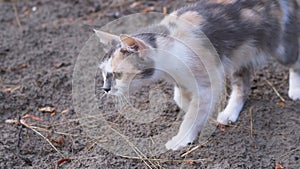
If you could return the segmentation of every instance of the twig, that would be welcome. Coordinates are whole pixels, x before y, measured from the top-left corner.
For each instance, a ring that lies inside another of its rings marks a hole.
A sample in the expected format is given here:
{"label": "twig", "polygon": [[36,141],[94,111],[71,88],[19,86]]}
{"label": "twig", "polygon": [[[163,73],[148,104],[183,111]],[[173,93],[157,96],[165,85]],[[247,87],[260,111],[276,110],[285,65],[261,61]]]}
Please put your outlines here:
{"label": "twig", "polygon": [[20,120],[20,122],[21,124],[35,132],[35,133],[39,135],[48,142],[53,149],[63,158],[65,158],[63,154],[52,144],[50,140],[43,135],[38,131],[29,125],[25,123],[25,121]]}
{"label": "twig", "polygon": [[17,9],[15,0],[13,0],[12,3],[13,3],[13,7],[14,13],[18,26],[22,29],[22,26],[20,21],[19,16]]}
{"label": "twig", "polygon": [[266,81],[268,85],[270,85],[276,94],[280,99],[282,102],[285,102],[285,99],[282,97],[278,91],[270,81],[266,80],[264,81]]}
{"label": "twig", "polygon": [[181,155],[181,157],[185,157],[199,148],[202,147],[211,141],[213,139],[209,139],[203,143],[199,145],[198,145],[185,153]]}
{"label": "twig", "polygon": [[250,133],[252,139],[253,137],[253,119],[252,114],[253,110],[253,106],[251,106],[249,110],[250,116]]}
{"label": "twig", "polygon": [[140,156],[139,158],[141,159],[148,168],[152,169],[152,168],[147,162],[147,161],[153,166],[156,168],[155,164],[152,163],[152,161],[147,160],[146,156],[131,142],[127,139],[126,139],[124,135],[123,135],[118,131],[111,127],[111,129],[123,138],[129,145],[138,156]]}
{"label": "twig", "polygon": [[142,160],[154,161],[165,162],[178,162],[182,163],[191,162],[201,162],[206,161],[206,159],[202,159],[190,160],[174,160],[164,159],[148,158],[135,157],[127,156],[119,155],[120,157],[129,159]]}
{"label": "twig", "polygon": [[[19,125],[18,140],[16,149],[16,153],[18,154],[15,154],[27,164],[31,166],[32,165],[32,161],[29,159],[25,157],[24,157],[21,155],[20,146],[22,138],[22,133],[23,125],[21,125],[23,124]],[[21,116],[19,116],[18,119],[19,123],[21,119]]]}
{"label": "twig", "polygon": [[293,153],[299,150],[300,150],[300,147],[299,147],[295,149],[285,153],[278,158],[278,160]]}
{"label": "twig", "polygon": [[[24,126],[23,125],[19,125],[18,139],[17,146],[17,153],[20,153],[20,148],[19,150],[21,139],[22,141],[22,130]],[[18,117],[18,122],[21,123],[20,120],[21,120],[21,116]]]}

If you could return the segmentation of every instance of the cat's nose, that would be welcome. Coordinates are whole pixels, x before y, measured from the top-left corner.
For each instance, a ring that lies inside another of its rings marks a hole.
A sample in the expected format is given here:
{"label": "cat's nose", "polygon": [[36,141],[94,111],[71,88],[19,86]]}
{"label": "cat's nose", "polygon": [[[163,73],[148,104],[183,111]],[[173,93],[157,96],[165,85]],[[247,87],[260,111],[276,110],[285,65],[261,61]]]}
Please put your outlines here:
{"label": "cat's nose", "polygon": [[112,89],[109,88],[101,88],[107,93]]}

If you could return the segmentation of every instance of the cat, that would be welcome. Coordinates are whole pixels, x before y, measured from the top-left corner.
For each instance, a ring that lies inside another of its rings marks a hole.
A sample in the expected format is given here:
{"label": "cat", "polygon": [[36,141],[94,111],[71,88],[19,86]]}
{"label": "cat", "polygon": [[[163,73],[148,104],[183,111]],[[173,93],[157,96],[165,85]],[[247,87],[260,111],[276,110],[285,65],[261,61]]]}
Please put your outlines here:
{"label": "cat", "polygon": [[[210,105],[215,106],[219,99],[218,95],[223,90],[225,78],[229,77],[231,84],[231,93],[227,105],[224,110],[219,113],[217,120],[220,124],[227,125],[231,122],[236,122],[246,100],[250,87],[250,77],[253,67],[262,63],[267,59],[271,57],[289,68],[289,85],[288,96],[293,100],[300,100],[300,56],[299,52],[300,46],[300,24],[299,5],[296,0],[200,0],[194,4],[179,9],[168,15],[158,24],[133,35],[115,35],[99,30],[94,30],[101,43],[108,45],[106,55],[100,66],[104,80],[103,91],[113,95],[123,95],[127,89],[129,84],[139,86],[149,79],[169,78],[166,72],[174,77],[174,99],[178,106],[186,112],[182,123],[176,136],[169,140],[165,145],[167,149],[177,150],[187,145],[195,140],[208,117],[211,109]],[[206,39],[201,33],[207,37],[217,52],[218,57],[208,51]],[[189,70],[182,66],[182,63],[188,66],[194,77],[188,74]],[[208,76],[209,71],[216,73],[212,76]],[[195,83],[187,83],[194,79],[196,79]],[[201,54],[200,60],[196,57]],[[189,51],[193,49],[194,53]]]}

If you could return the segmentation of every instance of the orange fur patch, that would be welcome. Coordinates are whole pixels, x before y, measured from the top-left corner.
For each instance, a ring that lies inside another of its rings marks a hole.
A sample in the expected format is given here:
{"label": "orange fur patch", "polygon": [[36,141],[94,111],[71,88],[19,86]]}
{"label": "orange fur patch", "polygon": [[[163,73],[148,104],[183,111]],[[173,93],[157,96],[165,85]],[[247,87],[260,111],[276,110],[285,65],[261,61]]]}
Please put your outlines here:
{"label": "orange fur patch", "polygon": [[200,15],[196,12],[194,11],[189,11],[187,12],[186,12],[181,15],[180,15],[179,19],[181,19],[187,21],[192,24],[195,25],[199,25],[205,21],[205,19]]}
{"label": "orange fur patch", "polygon": [[124,58],[123,54],[119,51],[116,51],[113,58],[111,64],[113,65],[111,65],[114,71],[115,71],[124,59]]}

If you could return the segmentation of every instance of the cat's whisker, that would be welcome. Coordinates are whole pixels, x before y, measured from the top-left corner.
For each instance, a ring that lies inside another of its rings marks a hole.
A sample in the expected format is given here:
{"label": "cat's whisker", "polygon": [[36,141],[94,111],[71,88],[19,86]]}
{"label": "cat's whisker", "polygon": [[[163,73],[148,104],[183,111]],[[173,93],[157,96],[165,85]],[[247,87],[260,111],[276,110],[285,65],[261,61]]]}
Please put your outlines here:
{"label": "cat's whisker", "polygon": [[104,93],[104,94],[101,95],[99,99],[100,100],[104,98],[104,97],[108,95]]}
{"label": "cat's whisker", "polygon": [[126,105],[131,105],[128,103],[130,103],[127,99],[125,95],[122,95],[123,104]]}
{"label": "cat's whisker", "polygon": [[120,111],[123,107],[123,103],[124,105],[122,97],[119,96],[118,99],[119,97],[119,109]]}
{"label": "cat's whisker", "polygon": [[122,95],[118,96],[117,95],[118,103],[118,110],[121,110],[124,106],[126,103],[124,100],[124,99]]}
{"label": "cat's whisker", "polygon": [[131,105],[129,100],[128,99],[125,95],[122,95],[124,100],[127,105],[130,105],[131,108],[133,106]]}
{"label": "cat's whisker", "polygon": [[118,111],[121,111],[127,103],[127,102],[124,96],[123,95],[119,95],[115,97],[114,97],[116,101],[115,104]]}

